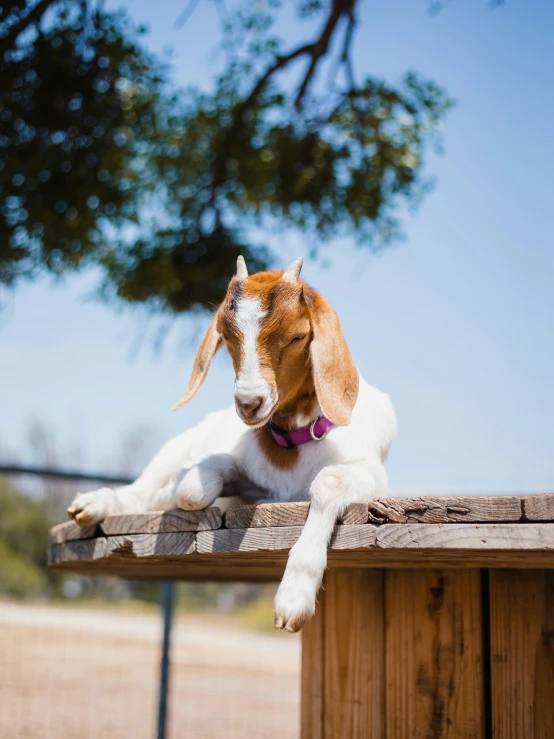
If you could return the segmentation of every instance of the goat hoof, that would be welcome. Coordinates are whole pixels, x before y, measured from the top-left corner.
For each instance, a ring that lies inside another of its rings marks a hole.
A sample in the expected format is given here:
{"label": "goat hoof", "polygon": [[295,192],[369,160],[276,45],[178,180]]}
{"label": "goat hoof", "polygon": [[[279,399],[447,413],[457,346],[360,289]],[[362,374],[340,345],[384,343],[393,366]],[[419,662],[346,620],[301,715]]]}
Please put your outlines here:
{"label": "goat hoof", "polygon": [[88,526],[99,522],[109,514],[114,496],[113,490],[109,488],[101,488],[99,490],[87,493],[78,493],[70,506],[66,509],[68,516],[74,520],[80,527]]}
{"label": "goat hoof", "polygon": [[285,573],[276,595],[274,604],[275,610],[275,617],[274,624],[276,628],[285,630],[291,633],[298,632],[309,618],[314,614],[317,584],[314,582],[308,586],[301,581],[299,582]]}
{"label": "goat hoof", "polygon": [[283,629],[291,633],[295,633],[300,631],[309,616],[303,615],[292,616],[287,619],[286,617],[280,614],[276,614],[274,622],[275,628],[279,629]]}

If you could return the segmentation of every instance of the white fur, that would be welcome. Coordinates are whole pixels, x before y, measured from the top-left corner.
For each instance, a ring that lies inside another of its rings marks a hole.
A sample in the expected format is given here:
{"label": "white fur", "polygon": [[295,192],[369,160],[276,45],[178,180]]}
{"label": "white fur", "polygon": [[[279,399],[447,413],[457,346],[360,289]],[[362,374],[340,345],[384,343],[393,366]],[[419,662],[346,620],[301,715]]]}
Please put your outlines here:
{"label": "white fur", "polygon": [[275,404],[276,399],[269,384],[263,377],[260,370],[260,363],[257,343],[262,321],[266,314],[262,309],[260,298],[256,297],[241,297],[237,302],[235,321],[236,325],[242,336],[243,361],[235,382],[234,394],[237,401],[247,403],[253,399],[259,397],[263,399],[257,414],[261,420],[261,425],[267,422],[267,417]]}
{"label": "white fur", "polygon": [[[200,424],[169,441],[154,458],[135,483],[117,490],[106,488],[94,492],[78,494],[73,505],[96,522],[113,513],[131,513],[175,508],[200,509],[211,505],[224,489],[248,489],[249,498],[278,501],[311,500],[309,515],[302,533],[290,553],[286,570],[275,600],[276,624],[294,630],[314,613],[317,592],[326,566],[326,550],[337,518],[353,500],[365,500],[387,493],[387,478],[383,463],[396,433],[395,414],[389,397],[360,379],[360,386],[350,425],[333,429],[325,439],[299,446],[298,463],[291,469],[279,469],[269,464],[254,438],[254,431],[239,420],[233,407],[208,415]],[[254,303],[243,314],[243,332],[252,346],[254,330],[248,328],[247,315],[254,321]],[[255,379],[256,364],[251,363],[250,377]]]}
{"label": "white fur", "polygon": [[[334,428],[322,441],[314,441],[299,447],[297,463],[291,469],[280,469],[270,464],[258,445],[253,429],[240,421],[233,407],[210,415],[194,428],[169,441],[149,464],[136,482],[117,491],[107,488],[90,493],[78,494],[69,510],[79,523],[90,523],[115,513],[131,513],[175,508],[202,509],[212,504],[223,491],[239,491],[243,497],[276,501],[311,500],[308,518],[301,535],[291,550],[285,573],[275,599],[275,625],[295,632],[315,610],[316,596],[326,567],[327,549],[336,520],[351,502],[386,494],[387,480],[384,463],[396,432],[395,414],[389,397],[360,379],[359,394],[348,426]],[[235,382],[235,398],[240,405],[261,397],[262,402],[256,414],[263,426],[279,399],[261,373],[258,344],[261,323],[265,315],[259,297],[243,297],[238,300],[235,317],[237,327],[242,335],[243,360]],[[282,280],[293,282],[297,280],[302,264],[300,257],[284,272]],[[312,418],[297,418],[298,425],[302,426],[318,418],[322,411],[317,404]],[[247,273],[244,261],[239,258],[237,265],[238,279],[245,279]]]}

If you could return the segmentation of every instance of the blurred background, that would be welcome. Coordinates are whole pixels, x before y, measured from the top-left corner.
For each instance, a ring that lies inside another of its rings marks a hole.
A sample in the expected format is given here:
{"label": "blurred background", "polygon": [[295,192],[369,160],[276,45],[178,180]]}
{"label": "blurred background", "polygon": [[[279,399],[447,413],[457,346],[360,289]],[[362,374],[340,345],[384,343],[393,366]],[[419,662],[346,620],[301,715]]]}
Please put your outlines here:
{"label": "blurred background", "polygon": [[[196,346],[235,269],[236,256],[243,253],[250,270],[285,266],[297,255],[307,256],[302,275],[336,307],[363,377],[392,396],[399,420],[399,434],[388,463],[391,495],[543,493],[553,488],[554,342],[554,254],[552,243],[554,5],[537,0],[430,0],[172,0],[121,2],[114,0],[12,0],[0,4],[0,465],[70,470],[122,477],[135,476],[164,440],[232,401],[232,363],[220,353],[194,403],[176,415],[168,412],[188,381]],[[161,626],[158,585],[52,575],[45,568],[48,527],[59,521],[76,489],[93,489],[98,483],[0,473],[0,737],[155,737]],[[206,584],[177,586],[168,737],[220,737],[223,715],[226,736],[297,737],[300,642],[293,636],[272,633],[272,586]]]}

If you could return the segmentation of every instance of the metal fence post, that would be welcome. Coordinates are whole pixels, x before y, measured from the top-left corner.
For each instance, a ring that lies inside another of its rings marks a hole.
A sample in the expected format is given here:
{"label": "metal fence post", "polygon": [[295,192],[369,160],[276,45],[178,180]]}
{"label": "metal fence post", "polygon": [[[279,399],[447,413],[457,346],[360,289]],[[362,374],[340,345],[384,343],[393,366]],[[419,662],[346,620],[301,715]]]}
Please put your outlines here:
{"label": "metal fence post", "polygon": [[170,668],[170,644],[175,595],[175,585],[171,582],[164,582],[162,585],[162,591],[161,598],[163,613],[163,639],[160,678],[160,687],[159,698],[157,739],[166,739],[168,704],[169,674]]}
{"label": "metal fence post", "polygon": [[[163,639],[160,672],[160,682],[158,712],[157,739],[166,739],[170,659],[170,644],[175,595],[175,585],[171,582],[162,583],[161,601],[163,616]],[[130,484],[134,478],[98,473],[83,473],[75,471],[36,467],[30,467],[15,465],[0,465],[0,474],[15,475],[30,475],[58,479],[68,479],[90,481],[102,481],[114,484]]]}

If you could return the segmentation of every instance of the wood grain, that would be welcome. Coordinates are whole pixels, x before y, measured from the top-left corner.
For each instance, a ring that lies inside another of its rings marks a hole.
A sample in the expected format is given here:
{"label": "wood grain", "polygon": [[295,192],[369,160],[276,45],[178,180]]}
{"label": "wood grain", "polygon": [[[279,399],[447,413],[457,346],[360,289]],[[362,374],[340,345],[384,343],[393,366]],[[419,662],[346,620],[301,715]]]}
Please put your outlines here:
{"label": "wood grain", "polygon": [[384,596],[384,576],[382,570],[336,570],[326,574],[323,605],[325,626],[324,635],[324,739],[382,739],[384,731],[384,648],[385,640],[383,600]]}
{"label": "wood grain", "polygon": [[51,528],[49,534],[49,540],[51,544],[60,544],[66,541],[70,541],[93,538],[101,533],[97,525],[82,527],[77,524],[73,521],[69,521],[57,525]]}
{"label": "wood grain", "polygon": [[514,496],[485,497],[481,496],[429,497],[425,496],[412,498],[378,498],[369,502],[369,521],[381,523],[400,523],[417,522],[421,523],[508,522],[516,522],[522,519],[522,511],[520,499]]}
{"label": "wood grain", "polygon": [[386,571],[385,587],[386,641],[385,657],[386,671],[386,739],[484,739],[483,676],[479,569],[461,571],[417,570],[408,572],[401,570]]}
{"label": "wood grain", "polygon": [[536,550],[549,551],[554,550],[554,526],[547,524],[523,524],[407,524],[403,526],[388,524],[377,527],[376,545],[380,548],[412,549],[487,550]]}
{"label": "wood grain", "polygon": [[522,498],[523,514],[524,519],[528,521],[554,521],[554,494],[537,494],[539,495],[526,496]]}
{"label": "wood grain", "polygon": [[222,524],[222,514],[218,507],[211,507],[206,509],[197,511],[187,511],[180,509],[168,511],[151,512],[131,515],[115,515],[107,517],[101,524],[102,531],[105,535],[132,534],[149,534],[158,533],[189,532],[216,529],[220,528]]}
{"label": "wood grain", "polygon": [[259,557],[248,559],[244,554],[228,555],[224,561],[213,562],[212,556],[198,555],[193,553],[179,558],[168,559],[153,558],[139,559],[114,556],[108,559],[98,559],[93,562],[81,561],[67,562],[63,561],[53,564],[52,569],[61,572],[92,576],[120,577],[124,579],[153,581],[220,582],[280,582],[285,569],[286,558],[260,561]]}
{"label": "wood grain", "polygon": [[[537,523],[533,524],[397,524],[336,526],[328,555],[328,568],[420,567],[466,567],[554,568],[554,524]],[[163,569],[164,576],[183,580],[200,578],[203,571],[209,569],[211,579],[226,580],[259,580],[265,571],[268,579],[275,579],[281,572],[289,550],[301,534],[302,526],[264,529],[235,529],[198,532],[173,532],[174,539],[156,539],[170,534],[122,535],[118,537],[103,537],[51,545],[51,568],[69,571],[82,559],[90,575],[105,574],[107,565],[100,560],[120,552],[119,558],[127,551],[132,555],[135,544],[145,555],[135,557],[134,577],[157,578],[160,571],[160,560],[166,559]],[[172,553],[190,553],[194,538],[199,557],[172,562]],[[106,552],[106,539],[113,539]],[[156,568],[149,562],[156,558]],[[133,541],[132,536],[144,537]]]}
{"label": "wood grain", "polygon": [[[219,552],[260,551],[289,550],[297,541],[303,530],[302,526],[282,527],[270,528],[226,529],[197,533],[197,551],[201,553]],[[368,525],[351,525],[347,526],[336,526],[330,544],[330,549],[341,549],[364,548],[374,546],[376,534],[375,527]]]}
{"label": "wood grain", "polygon": [[191,532],[174,532],[154,535],[150,534],[130,534],[106,537],[105,557],[118,558],[173,558],[179,556],[188,555],[195,551],[196,543],[195,534]]}
{"label": "wood grain", "polygon": [[106,540],[102,537],[97,538],[69,541],[59,544],[52,545],[49,550],[48,566],[55,569],[56,565],[65,564],[70,566],[70,570],[72,564],[85,562],[93,565],[94,561],[106,557]]}
{"label": "wood grain", "polygon": [[319,593],[315,615],[306,623],[302,630],[301,687],[300,739],[325,739],[324,732],[324,670],[325,608],[326,596],[324,584]]}
{"label": "wood grain", "polygon": [[[224,582],[243,581],[277,581],[282,577],[288,556],[288,550],[241,552],[213,552],[188,555],[179,559],[168,557],[120,559],[116,558],[66,557],[61,545],[52,545],[50,566],[54,570],[94,576],[119,576],[131,579],[192,581],[207,580]],[[335,569],[401,568],[408,571],[424,568],[438,568],[464,569],[476,567],[534,569],[539,568],[554,568],[554,561],[551,553],[532,551],[491,550],[486,552],[457,550],[397,550],[382,550],[369,548],[365,550],[329,550],[328,555],[328,567],[331,572]]]}
{"label": "wood grain", "polygon": [[[275,503],[252,505],[245,505],[229,508],[225,515],[225,524],[228,529],[243,528],[260,528],[304,525],[309,511],[309,502],[296,502],[294,503]],[[359,524],[365,524],[368,520],[368,507],[366,502],[354,502],[346,510],[339,522],[346,525]]]}
{"label": "wood grain", "polygon": [[490,572],[490,619],[493,739],[552,739],[554,732],[554,573],[546,571],[528,571],[505,570]]}

